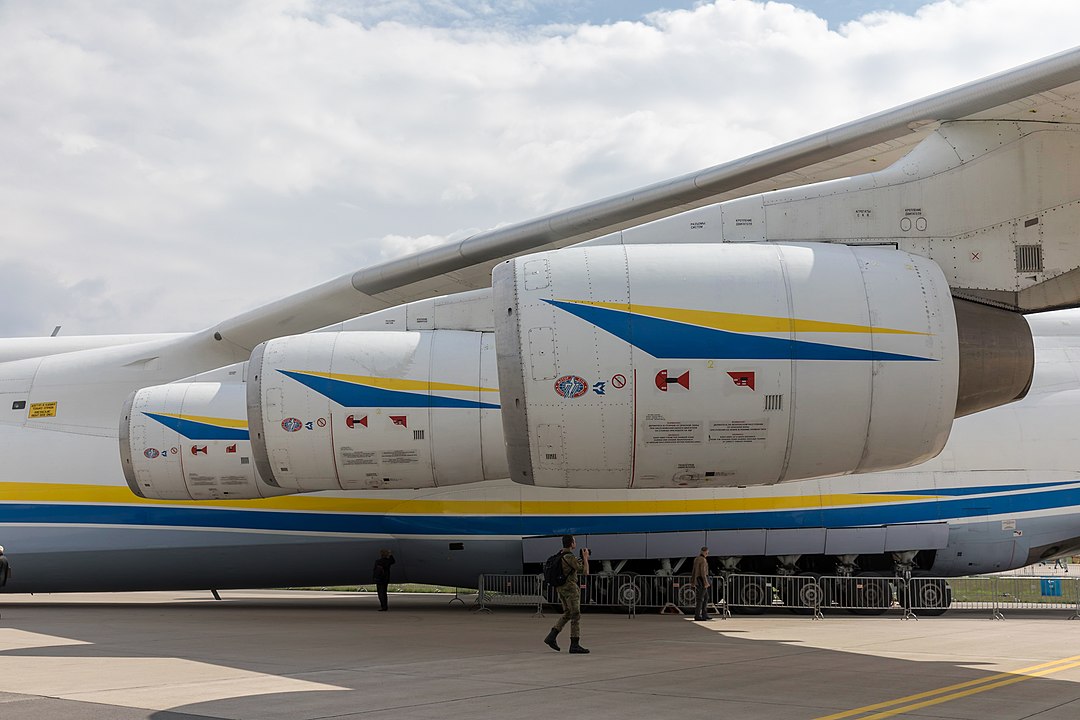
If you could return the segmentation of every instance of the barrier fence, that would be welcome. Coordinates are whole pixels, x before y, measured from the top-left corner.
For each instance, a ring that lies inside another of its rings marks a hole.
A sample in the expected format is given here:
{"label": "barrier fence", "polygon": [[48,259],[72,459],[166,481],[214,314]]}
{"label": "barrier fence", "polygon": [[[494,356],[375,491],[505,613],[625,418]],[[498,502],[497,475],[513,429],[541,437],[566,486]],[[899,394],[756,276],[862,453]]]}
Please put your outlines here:
{"label": "barrier fence", "polygon": [[[844,611],[859,615],[881,615],[892,611],[905,619],[941,615],[949,609],[983,610],[993,619],[1003,619],[1006,611],[1054,610],[1070,612],[1069,619],[1080,619],[1080,578],[1037,577],[1017,575],[947,578],[916,575],[910,578],[871,574],[851,576],[821,576],[809,573],[792,575],[731,574],[711,577],[707,593],[707,609],[723,618],[736,614],[758,614],[772,608],[820,618],[827,612]],[[581,607],[614,608],[632,616],[642,609],[657,609],[662,612],[689,613],[695,608],[696,591],[688,576],[676,575],[591,574],[580,579]],[[479,576],[476,608],[484,612],[500,606],[533,606],[537,615],[543,615],[544,607],[559,607],[558,593],[537,574]]]}

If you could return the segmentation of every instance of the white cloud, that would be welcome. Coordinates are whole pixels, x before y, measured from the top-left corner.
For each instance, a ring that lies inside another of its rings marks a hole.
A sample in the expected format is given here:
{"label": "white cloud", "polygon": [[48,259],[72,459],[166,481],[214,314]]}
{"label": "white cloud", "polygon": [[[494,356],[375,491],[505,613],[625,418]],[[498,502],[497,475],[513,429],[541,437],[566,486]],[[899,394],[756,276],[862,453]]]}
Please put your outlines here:
{"label": "white cloud", "polygon": [[[38,280],[42,292],[9,293],[0,334],[45,333],[64,321],[65,333],[188,330],[391,256],[717,163],[1058,51],[1074,44],[1080,4],[1041,0],[948,0],[925,6],[914,15],[876,12],[832,30],[813,13],[784,4],[729,0],[608,25],[521,26],[505,21],[509,12],[533,12],[541,3],[444,2],[436,6],[387,0],[359,13],[351,4],[285,2],[148,4],[135,2],[69,3],[7,2],[0,9],[0,260],[12,275]],[[469,20],[437,27],[432,17]]]}

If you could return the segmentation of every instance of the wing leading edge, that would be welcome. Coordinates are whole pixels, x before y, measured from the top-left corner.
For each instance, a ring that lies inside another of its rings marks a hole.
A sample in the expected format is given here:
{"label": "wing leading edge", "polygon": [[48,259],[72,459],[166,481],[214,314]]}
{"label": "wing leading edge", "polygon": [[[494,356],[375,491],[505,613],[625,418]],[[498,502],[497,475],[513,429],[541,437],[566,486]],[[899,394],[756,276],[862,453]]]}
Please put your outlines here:
{"label": "wing leading edge", "polygon": [[1052,122],[1080,122],[1080,47],[742,158],[527,221],[482,232],[465,239],[365,268],[223,321],[205,332],[216,340],[249,349],[270,338],[306,332],[370,312],[415,300],[490,286],[491,267],[521,253],[558,248],[705,205],[748,195],[879,170],[904,155],[943,121],[964,119],[1037,120]]}

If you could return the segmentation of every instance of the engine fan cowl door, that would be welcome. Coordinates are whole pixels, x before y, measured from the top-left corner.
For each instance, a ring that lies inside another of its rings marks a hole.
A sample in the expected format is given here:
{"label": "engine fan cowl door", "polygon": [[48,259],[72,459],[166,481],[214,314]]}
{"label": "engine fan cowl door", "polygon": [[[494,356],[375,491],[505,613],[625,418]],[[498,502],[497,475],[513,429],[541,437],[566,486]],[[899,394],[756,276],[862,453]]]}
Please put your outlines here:
{"label": "engine fan cowl door", "polygon": [[724,486],[758,484],[906,466],[935,456],[947,438],[955,405],[958,372],[956,328],[949,288],[939,268],[927,259],[887,249],[821,245],[730,244],[726,245],[644,245],[571,248],[523,257],[499,265],[493,273],[498,363],[510,476],[516,481],[543,486],[601,488]]}
{"label": "engine fan cowl door", "polygon": [[400,489],[436,487],[506,477],[492,334],[467,331],[437,330],[433,331],[320,333],[276,339],[258,346],[252,355],[248,401],[254,450],[260,470],[280,486],[302,491]]}
{"label": "engine fan cowl door", "polygon": [[285,492],[264,482],[257,472],[252,453],[246,416],[246,389],[243,383],[194,382],[170,384],[139,389],[129,397],[122,411],[120,434],[122,465],[130,488],[140,496],[153,499],[196,500],[254,499],[279,495]]}

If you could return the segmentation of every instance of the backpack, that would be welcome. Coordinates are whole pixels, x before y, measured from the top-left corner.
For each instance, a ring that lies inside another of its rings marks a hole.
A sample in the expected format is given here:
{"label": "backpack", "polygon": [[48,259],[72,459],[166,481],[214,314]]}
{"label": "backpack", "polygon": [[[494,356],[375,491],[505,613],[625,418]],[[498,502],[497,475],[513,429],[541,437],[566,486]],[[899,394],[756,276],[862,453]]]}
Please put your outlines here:
{"label": "backpack", "polygon": [[545,582],[555,587],[560,587],[566,583],[568,573],[563,562],[563,553],[560,551],[548,558],[543,564],[543,575]]}

